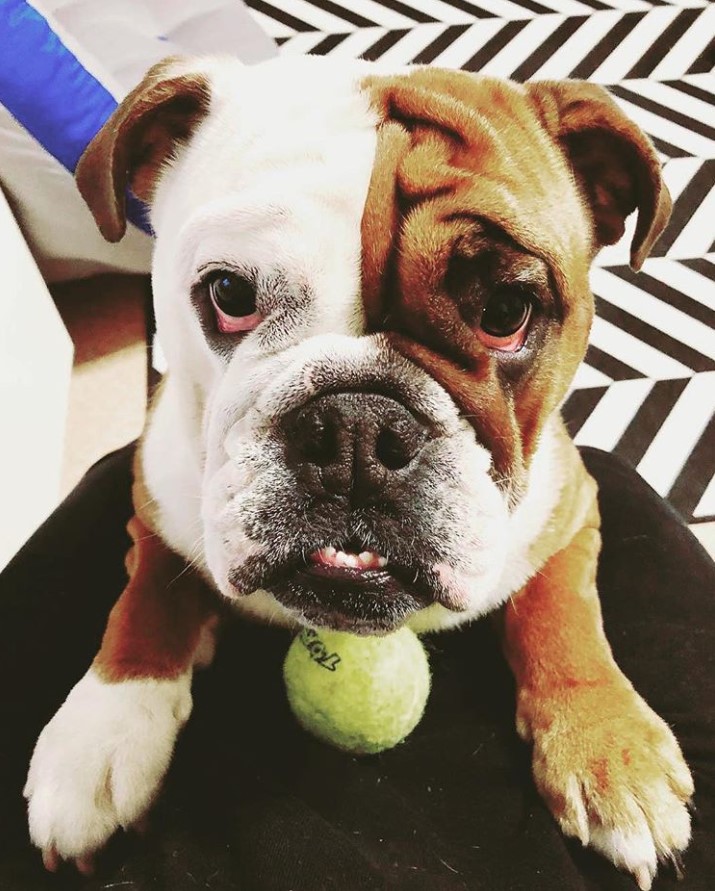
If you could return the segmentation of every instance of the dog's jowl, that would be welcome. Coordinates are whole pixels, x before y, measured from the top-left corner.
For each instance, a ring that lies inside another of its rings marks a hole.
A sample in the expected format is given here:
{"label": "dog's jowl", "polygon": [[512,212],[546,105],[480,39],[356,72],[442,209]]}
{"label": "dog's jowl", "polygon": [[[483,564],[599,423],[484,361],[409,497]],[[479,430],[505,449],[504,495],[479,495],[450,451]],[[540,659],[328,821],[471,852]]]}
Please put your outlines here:
{"label": "dog's jowl", "polygon": [[236,610],[273,623],[379,634],[407,625],[418,632],[448,628],[499,609],[505,650],[517,682],[517,730],[533,747],[534,779],[563,831],[596,848],[648,889],[660,861],[678,858],[689,842],[691,777],[670,729],[645,703],[618,669],[603,634],[595,578],[600,542],[596,490],[564,428],[557,411],[586,348],[594,308],[587,273],[597,251],[622,236],[626,217],[637,212],[631,263],[639,268],[667,221],[671,204],[652,145],[600,88],[580,82],[516,84],[425,67],[389,73],[366,64],[290,58],[253,67],[212,58],[168,60],[151,70],[90,145],[77,168],[78,184],[105,237],[122,238],[127,187],[149,204],[155,239],[153,277],[158,331],[171,369],[158,392],[136,462],[129,583],[110,616],[101,651],[36,743],[26,787],[31,835],[50,869],[69,859],[84,871],[115,830],[140,820],[159,791],[178,733],[190,714],[192,670],[211,660],[214,628],[228,600]]}

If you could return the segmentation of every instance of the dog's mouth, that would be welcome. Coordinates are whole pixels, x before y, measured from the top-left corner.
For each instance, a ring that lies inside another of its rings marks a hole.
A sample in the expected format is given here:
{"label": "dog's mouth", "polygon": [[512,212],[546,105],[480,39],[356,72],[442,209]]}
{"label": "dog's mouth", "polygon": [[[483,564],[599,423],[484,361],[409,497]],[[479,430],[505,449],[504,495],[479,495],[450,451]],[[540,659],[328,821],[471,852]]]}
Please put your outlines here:
{"label": "dog's mouth", "polygon": [[265,587],[281,604],[297,615],[300,620],[313,626],[353,632],[359,634],[384,634],[399,628],[411,614],[433,603],[436,598],[418,570],[403,565],[374,550],[361,549],[358,545],[324,546],[276,572]]}
{"label": "dog's mouth", "polygon": [[387,571],[388,558],[375,551],[366,550],[359,552],[337,549],[331,545],[317,550],[311,553],[306,560],[306,570],[316,575],[338,577],[343,573],[348,577],[357,576],[365,572],[380,571]]}

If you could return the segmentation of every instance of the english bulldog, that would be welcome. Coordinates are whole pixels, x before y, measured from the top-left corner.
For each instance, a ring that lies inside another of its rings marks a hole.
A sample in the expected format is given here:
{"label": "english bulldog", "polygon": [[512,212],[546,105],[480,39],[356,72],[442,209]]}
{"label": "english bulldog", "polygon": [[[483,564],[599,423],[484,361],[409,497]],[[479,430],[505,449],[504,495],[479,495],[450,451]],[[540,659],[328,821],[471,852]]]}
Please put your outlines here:
{"label": "english bulldog", "polygon": [[38,738],[25,787],[31,836],[50,870],[66,859],[89,872],[93,856],[117,829],[140,822],[158,793],[180,731],[191,711],[191,673],[211,660],[215,628],[227,601],[247,617],[276,623],[384,634],[406,624],[420,634],[457,626],[494,611],[517,684],[516,728],[533,747],[533,779],[564,832],[595,848],[649,889],[660,861],[678,861],[690,838],[691,776],[673,734],[618,669],[603,631],[595,576],[600,544],[597,491],[565,429],[558,410],[586,348],[594,307],[588,268],[600,248],[621,238],[628,215],[638,212],[630,256],[638,269],[668,220],[671,203],[652,144],[600,87],[577,81],[517,83],[432,68],[385,70],[366,63],[290,57],[247,68],[231,58],[172,59],[153,67],[88,147],[77,169],[78,185],[106,239],[117,242],[125,231],[125,195],[128,187],[148,204],[155,237],[153,277],[157,325],[170,370],[154,401],[136,461],[127,586],[112,611],[97,658]]}

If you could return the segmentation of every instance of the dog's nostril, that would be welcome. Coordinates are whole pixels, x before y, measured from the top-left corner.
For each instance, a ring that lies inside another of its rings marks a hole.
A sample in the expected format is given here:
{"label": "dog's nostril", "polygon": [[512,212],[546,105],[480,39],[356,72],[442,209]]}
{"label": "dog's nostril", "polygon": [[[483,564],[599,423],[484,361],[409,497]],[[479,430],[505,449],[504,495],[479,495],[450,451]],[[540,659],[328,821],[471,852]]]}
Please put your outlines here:
{"label": "dog's nostril", "polygon": [[414,456],[414,451],[409,445],[397,432],[390,428],[383,428],[378,435],[375,444],[375,455],[382,465],[388,469],[395,470],[404,468],[409,464]]}
{"label": "dog's nostril", "polygon": [[320,466],[330,465],[337,459],[339,450],[337,432],[332,424],[320,418],[313,416],[307,424],[302,428],[296,446],[303,459],[308,462]]}

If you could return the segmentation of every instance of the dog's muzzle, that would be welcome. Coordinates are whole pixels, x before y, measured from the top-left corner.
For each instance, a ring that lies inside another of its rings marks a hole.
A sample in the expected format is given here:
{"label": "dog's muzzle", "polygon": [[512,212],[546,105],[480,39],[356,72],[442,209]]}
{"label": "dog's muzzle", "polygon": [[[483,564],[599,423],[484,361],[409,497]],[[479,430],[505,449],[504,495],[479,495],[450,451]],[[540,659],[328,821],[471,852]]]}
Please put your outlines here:
{"label": "dog's muzzle", "polygon": [[[336,515],[358,517],[387,509],[409,486],[409,479],[418,469],[418,456],[434,434],[427,425],[399,401],[383,394],[348,391],[324,394],[284,416],[281,426],[287,467],[293,472],[301,494],[318,503],[325,518],[335,514],[337,528],[345,526]],[[273,594],[284,605],[299,611],[304,619],[316,624],[368,633],[387,631],[399,626],[409,614],[432,602],[410,583],[415,572],[366,545],[375,535],[359,535],[361,521],[367,532],[368,524],[358,519],[347,539],[311,551],[306,560],[270,587]]]}
{"label": "dog's muzzle", "polygon": [[[286,541],[285,528],[295,530],[288,538],[300,539],[290,558],[273,559],[269,553],[238,567],[231,580],[237,590],[251,590],[254,583],[271,592],[279,602],[310,624],[362,633],[384,633],[399,627],[410,614],[440,599],[440,583],[433,569],[437,558],[415,533],[414,525],[406,519],[416,507],[432,470],[428,447],[442,434],[438,428],[398,398],[384,391],[343,390],[324,392],[290,410],[277,421],[272,436],[281,453],[281,462],[292,477],[291,506],[281,511],[280,502],[286,493],[276,493],[275,521],[267,536]],[[296,520],[303,528],[295,535]],[[288,513],[294,518],[282,524]]]}

